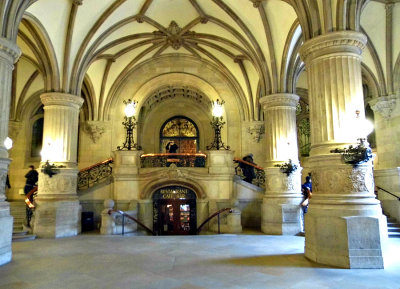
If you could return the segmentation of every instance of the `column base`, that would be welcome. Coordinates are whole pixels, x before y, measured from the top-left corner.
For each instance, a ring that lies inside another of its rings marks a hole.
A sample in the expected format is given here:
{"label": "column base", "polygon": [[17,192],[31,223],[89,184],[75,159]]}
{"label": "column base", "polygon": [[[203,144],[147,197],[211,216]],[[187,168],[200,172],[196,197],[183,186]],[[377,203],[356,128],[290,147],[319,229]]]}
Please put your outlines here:
{"label": "column base", "polygon": [[305,256],[309,259],[318,263],[350,269],[383,269],[384,265],[381,247],[383,242],[386,237],[381,233],[386,223],[384,216],[376,216],[372,217],[364,216],[334,217],[330,216],[312,215],[310,209],[305,218],[306,222],[305,229],[306,227]]}
{"label": "column base", "polygon": [[[271,200],[263,199],[262,212],[261,231],[266,234],[273,235],[295,235],[301,232],[301,209],[299,204],[281,204],[277,203],[275,204],[271,203]],[[301,202],[301,199],[298,200]]]}
{"label": "column base", "polygon": [[81,230],[81,207],[78,200],[66,200],[44,201],[36,199],[36,207],[34,215],[34,224],[33,231],[38,237],[51,238],[57,238],[75,236],[79,234]]}
{"label": "column base", "polygon": [[295,235],[301,232],[302,227],[301,218],[301,207],[300,205],[303,199],[300,191],[301,185],[301,168],[298,169],[290,174],[289,176],[281,172],[279,168],[265,168],[267,182],[266,191],[261,208],[262,219],[261,220],[261,232],[272,235]]}
{"label": "column base", "polygon": [[12,241],[13,221],[13,217],[9,215],[7,216],[0,216],[0,233],[1,231],[0,238],[0,265],[2,265],[10,262],[12,258]]}

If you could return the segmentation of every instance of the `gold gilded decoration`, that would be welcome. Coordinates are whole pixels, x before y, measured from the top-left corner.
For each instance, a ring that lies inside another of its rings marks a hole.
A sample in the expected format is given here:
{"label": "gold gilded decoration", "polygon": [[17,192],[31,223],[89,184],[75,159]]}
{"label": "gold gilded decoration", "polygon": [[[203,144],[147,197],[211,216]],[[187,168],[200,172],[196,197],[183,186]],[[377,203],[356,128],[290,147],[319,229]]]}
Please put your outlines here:
{"label": "gold gilded decoration", "polygon": [[197,135],[196,129],[194,125],[189,121],[187,119],[179,118],[175,118],[167,123],[162,131],[163,137],[196,137]]}

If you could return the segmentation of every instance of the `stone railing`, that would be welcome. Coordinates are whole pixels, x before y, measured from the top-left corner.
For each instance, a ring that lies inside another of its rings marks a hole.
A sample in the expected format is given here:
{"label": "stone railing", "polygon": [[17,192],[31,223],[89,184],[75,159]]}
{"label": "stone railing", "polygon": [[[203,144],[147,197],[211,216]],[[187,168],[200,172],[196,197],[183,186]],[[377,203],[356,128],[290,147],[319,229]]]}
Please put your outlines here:
{"label": "stone railing", "polygon": [[145,154],[141,155],[141,168],[160,167],[168,167],[172,164],[174,164],[178,167],[205,167],[206,159],[206,154],[200,153],[163,153],[159,154]]}

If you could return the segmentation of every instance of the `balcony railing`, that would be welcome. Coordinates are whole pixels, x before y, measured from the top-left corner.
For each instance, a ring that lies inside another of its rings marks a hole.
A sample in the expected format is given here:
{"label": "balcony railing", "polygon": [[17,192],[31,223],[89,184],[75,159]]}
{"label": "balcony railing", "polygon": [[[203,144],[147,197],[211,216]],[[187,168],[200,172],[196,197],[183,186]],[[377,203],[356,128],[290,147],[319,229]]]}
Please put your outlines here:
{"label": "balcony railing", "polygon": [[205,167],[206,159],[206,155],[202,153],[163,153],[159,154],[145,154],[141,155],[141,168],[160,167],[168,167],[172,164],[174,164],[178,167]]}

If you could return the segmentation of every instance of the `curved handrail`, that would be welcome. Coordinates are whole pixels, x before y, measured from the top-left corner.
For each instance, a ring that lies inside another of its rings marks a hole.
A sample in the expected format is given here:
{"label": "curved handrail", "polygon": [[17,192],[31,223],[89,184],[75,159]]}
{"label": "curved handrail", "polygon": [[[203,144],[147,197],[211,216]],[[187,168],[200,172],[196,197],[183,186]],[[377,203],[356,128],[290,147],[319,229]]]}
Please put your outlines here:
{"label": "curved handrail", "polygon": [[100,162],[88,167],[81,169],[80,172],[83,172],[88,171],[93,168],[104,164],[113,163],[113,158],[109,158],[105,160],[101,162]]}
{"label": "curved handrail", "polygon": [[197,230],[197,233],[198,235],[204,225],[208,222],[213,218],[218,215],[219,215],[224,212],[227,211],[232,212],[232,209],[230,208],[224,208],[216,212],[211,215],[199,226]]}
{"label": "curved handrail", "polygon": [[400,197],[382,188],[378,186],[376,186],[377,188],[395,197],[399,200],[397,201],[400,201]]}
{"label": "curved handrail", "polygon": [[30,197],[38,190],[38,186],[36,186],[25,196],[25,200],[24,200],[27,206],[31,209],[35,208],[34,204],[30,201]]}
{"label": "curved handrail", "polygon": [[113,158],[109,158],[101,162],[95,164],[86,168],[81,169],[78,174],[78,183],[77,181],[78,190],[80,189],[89,188],[95,184],[109,177],[112,173],[112,168],[109,164],[113,163]]}
{"label": "curved handrail", "polygon": [[256,169],[260,170],[264,170],[264,168],[256,165],[256,164],[245,161],[241,159],[236,158],[232,159],[235,161],[233,162],[240,162],[253,167]]}
{"label": "curved handrail", "polygon": [[155,233],[149,228],[141,222],[135,218],[127,214],[123,211],[117,210],[112,210],[112,209],[108,211],[109,216],[112,212],[118,213],[129,218],[130,219],[134,221],[138,224],[142,226],[145,230],[153,235],[155,235]]}

